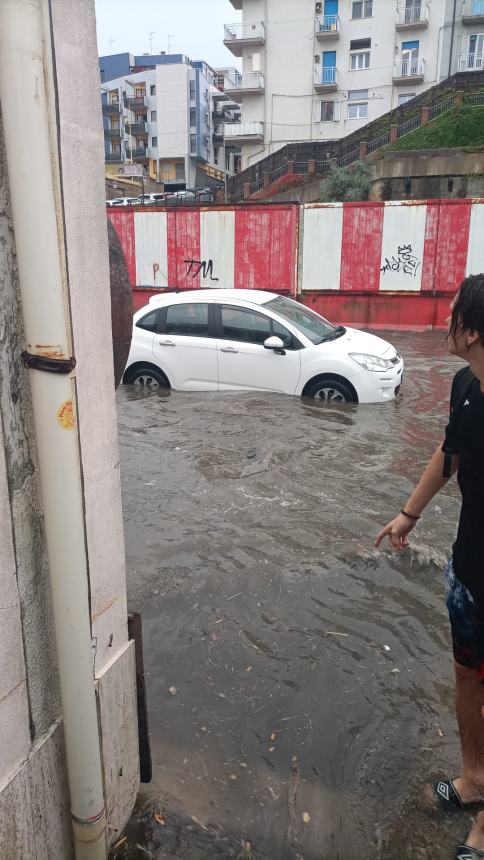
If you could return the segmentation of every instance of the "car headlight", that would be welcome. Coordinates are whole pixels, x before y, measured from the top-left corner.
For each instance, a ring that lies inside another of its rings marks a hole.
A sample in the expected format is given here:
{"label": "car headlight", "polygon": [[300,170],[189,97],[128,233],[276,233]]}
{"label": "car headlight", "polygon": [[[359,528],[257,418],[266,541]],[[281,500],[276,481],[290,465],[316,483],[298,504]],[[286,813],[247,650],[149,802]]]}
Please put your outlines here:
{"label": "car headlight", "polygon": [[376,356],[357,353],[349,353],[349,356],[358,364],[366,370],[376,372],[385,371],[394,366],[394,362],[390,359],[386,359]]}

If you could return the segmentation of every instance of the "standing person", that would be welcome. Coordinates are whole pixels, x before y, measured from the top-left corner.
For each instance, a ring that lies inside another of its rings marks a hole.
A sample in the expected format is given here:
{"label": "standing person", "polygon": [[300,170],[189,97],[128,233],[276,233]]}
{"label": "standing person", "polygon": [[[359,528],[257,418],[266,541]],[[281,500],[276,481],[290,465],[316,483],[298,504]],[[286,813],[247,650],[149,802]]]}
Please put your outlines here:
{"label": "standing person", "polygon": [[484,274],[467,277],[460,286],[451,308],[448,338],[449,352],[465,360],[468,365],[457,372],[453,380],[450,404],[450,415],[443,444],[438,446],[415,489],[398,515],[380,531],[374,544],[377,548],[387,535],[390,546],[397,551],[409,546],[408,534],[416,525],[427,505],[456,471],[462,502],[457,536],[445,574],[447,598],[453,645],[455,676],[455,704],[462,751],[462,770],[460,776],[452,780],[437,782],[432,788],[435,797],[447,808],[456,807],[461,809],[482,807],[464,845],[458,847],[454,860],[477,860],[484,857]]}

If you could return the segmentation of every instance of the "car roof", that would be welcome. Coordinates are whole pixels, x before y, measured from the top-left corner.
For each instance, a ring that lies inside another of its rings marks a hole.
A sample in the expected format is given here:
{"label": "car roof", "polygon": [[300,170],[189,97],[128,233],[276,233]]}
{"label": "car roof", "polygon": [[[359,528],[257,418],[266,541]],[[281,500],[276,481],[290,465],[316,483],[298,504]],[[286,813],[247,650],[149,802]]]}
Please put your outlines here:
{"label": "car roof", "polygon": [[196,301],[213,301],[217,300],[222,301],[233,301],[244,302],[261,305],[272,299],[276,298],[278,294],[266,291],[245,289],[224,289],[212,288],[208,289],[186,290],[179,292],[175,292],[156,294],[151,297],[149,301],[150,305],[156,304],[181,303]]}

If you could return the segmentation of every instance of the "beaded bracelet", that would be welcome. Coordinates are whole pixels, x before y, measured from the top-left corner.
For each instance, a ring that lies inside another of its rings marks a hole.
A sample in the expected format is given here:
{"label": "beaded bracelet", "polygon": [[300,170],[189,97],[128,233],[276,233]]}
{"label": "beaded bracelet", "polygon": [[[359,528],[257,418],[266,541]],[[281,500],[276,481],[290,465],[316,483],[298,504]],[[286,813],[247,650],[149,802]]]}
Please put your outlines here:
{"label": "beaded bracelet", "polygon": [[413,515],[409,513],[403,508],[402,507],[401,512],[401,513],[408,518],[414,521],[418,521],[421,518],[420,515]]}

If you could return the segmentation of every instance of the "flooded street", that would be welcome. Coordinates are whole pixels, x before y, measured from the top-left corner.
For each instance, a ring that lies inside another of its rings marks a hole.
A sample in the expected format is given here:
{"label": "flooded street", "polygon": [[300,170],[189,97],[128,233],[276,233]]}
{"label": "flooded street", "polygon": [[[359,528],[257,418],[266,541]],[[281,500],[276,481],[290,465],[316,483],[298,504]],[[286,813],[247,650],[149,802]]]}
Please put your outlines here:
{"label": "flooded street", "polygon": [[456,533],[459,499],[455,483],[431,504],[413,535],[412,549],[398,556],[372,547],[375,534],[400,509],[443,433],[452,376],[458,364],[447,355],[442,333],[391,333],[382,333],[405,355],[406,373],[403,398],[387,405],[330,408],[279,395],[146,393],[122,386],[117,395],[127,554],[129,607],[142,613],[154,776],[149,789],[166,815],[198,823],[207,843],[197,847],[182,828],[165,849],[170,855],[197,860],[235,856],[249,842],[255,855],[276,860],[402,860],[448,860],[471,820],[465,814],[453,822],[423,811],[420,794],[429,777],[458,774],[459,758],[454,714],[450,641],[443,595],[442,567]]}

